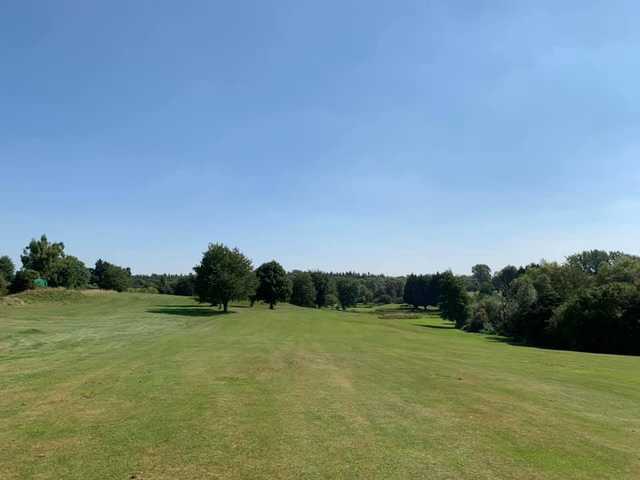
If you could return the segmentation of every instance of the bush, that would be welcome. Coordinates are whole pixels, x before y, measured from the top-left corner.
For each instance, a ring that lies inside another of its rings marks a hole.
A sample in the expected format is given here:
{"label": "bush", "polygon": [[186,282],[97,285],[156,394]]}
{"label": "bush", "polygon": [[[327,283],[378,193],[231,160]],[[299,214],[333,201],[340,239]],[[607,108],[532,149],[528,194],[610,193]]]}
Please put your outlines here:
{"label": "bush", "polygon": [[489,324],[489,317],[487,312],[485,308],[481,305],[475,305],[473,309],[470,317],[467,321],[463,328],[465,330],[471,332],[479,332],[485,330],[485,325]]}
{"label": "bush", "polygon": [[183,296],[193,296],[195,293],[195,277],[192,275],[188,275],[179,278],[173,285],[173,294]]}
{"label": "bush", "polygon": [[158,289],[154,287],[148,286],[146,287],[140,287],[128,288],[126,292],[135,293],[159,294],[160,293]]}
{"label": "bush", "polygon": [[10,293],[18,293],[23,291],[30,290],[35,288],[34,280],[39,279],[40,275],[37,271],[28,269],[22,269],[15,273],[14,279],[10,286]]}
{"label": "bush", "polygon": [[3,296],[7,294],[9,285],[8,283],[3,276],[0,276],[0,296]]}
{"label": "bush", "polygon": [[387,294],[383,294],[379,296],[373,301],[378,304],[389,304],[393,303],[393,300],[391,296]]}

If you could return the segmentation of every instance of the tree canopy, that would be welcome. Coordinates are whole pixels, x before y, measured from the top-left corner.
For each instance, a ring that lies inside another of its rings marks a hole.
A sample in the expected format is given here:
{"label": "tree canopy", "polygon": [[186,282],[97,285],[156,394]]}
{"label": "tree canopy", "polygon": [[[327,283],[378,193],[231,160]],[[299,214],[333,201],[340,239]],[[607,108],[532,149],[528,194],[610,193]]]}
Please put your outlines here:
{"label": "tree canopy", "polygon": [[64,255],[64,245],[61,241],[52,243],[48,241],[47,236],[43,234],[38,240],[32,239],[26,248],[25,247],[21,256],[21,260],[23,265],[23,269],[33,270],[38,272],[41,277],[49,280],[56,263],[60,261]]}
{"label": "tree canopy", "polygon": [[316,294],[317,294],[311,274],[307,272],[296,272],[292,277],[292,290],[290,302],[295,305],[307,307],[314,307],[316,303]]}
{"label": "tree canopy", "polygon": [[274,260],[263,264],[256,270],[256,274],[258,281],[258,286],[256,291],[257,299],[269,304],[271,310],[278,302],[287,301],[291,293],[291,284],[285,270],[279,263]]}
{"label": "tree canopy", "polygon": [[213,305],[222,305],[225,312],[228,312],[228,306],[230,301],[243,299],[252,294],[255,287],[255,282],[252,270],[252,262],[236,248],[232,249],[220,243],[210,244],[203,256],[201,263],[194,268],[195,274],[195,292],[200,301],[209,303]]}
{"label": "tree canopy", "polygon": [[338,300],[342,309],[344,310],[357,304],[359,294],[359,287],[358,282],[351,278],[341,278],[336,282],[337,296]]}

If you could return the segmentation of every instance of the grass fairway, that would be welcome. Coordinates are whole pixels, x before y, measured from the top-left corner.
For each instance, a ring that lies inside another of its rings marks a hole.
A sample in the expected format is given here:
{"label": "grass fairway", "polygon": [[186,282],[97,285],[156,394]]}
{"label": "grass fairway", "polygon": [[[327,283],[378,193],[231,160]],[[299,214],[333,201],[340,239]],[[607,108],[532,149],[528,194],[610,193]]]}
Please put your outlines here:
{"label": "grass fairway", "polygon": [[322,479],[640,479],[640,358],[544,350],[509,345],[493,338],[456,331],[436,317],[396,318],[364,313],[345,313],[281,306],[277,309],[233,307],[227,316],[182,297],[134,294],[73,295],[60,302],[43,301],[14,306],[0,305],[0,477],[4,479],[238,479],[243,478]]}

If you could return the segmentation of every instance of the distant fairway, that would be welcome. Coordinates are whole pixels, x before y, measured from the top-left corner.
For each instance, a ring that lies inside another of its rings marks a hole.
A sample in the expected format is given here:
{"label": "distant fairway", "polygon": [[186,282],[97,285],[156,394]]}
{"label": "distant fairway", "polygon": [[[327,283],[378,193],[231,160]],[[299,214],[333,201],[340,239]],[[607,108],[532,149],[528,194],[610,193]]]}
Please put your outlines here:
{"label": "distant fairway", "polygon": [[545,350],[508,345],[494,338],[455,331],[437,317],[381,318],[376,314],[323,311],[282,305],[276,309],[233,307],[227,316],[184,297],[135,294],[76,295],[59,302],[39,302],[15,306],[0,305],[0,479],[270,479],[636,479],[640,478],[640,358]]}

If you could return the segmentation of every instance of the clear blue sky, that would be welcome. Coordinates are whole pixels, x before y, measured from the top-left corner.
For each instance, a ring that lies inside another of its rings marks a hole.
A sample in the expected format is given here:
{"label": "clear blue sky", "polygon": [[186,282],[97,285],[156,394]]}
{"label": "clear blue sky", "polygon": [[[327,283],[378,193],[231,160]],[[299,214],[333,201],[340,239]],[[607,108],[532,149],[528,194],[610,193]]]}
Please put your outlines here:
{"label": "clear blue sky", "polygon": [[29,239],[44,232],[89,264],[101,257],[139,272],[189,272],[209,242],[218,241],[240,248],[257,263],[275,258],[287,268],[372,271],[396,274],[447,269],[466,273],[475,262],[496,267],[562,257],[585,248],[620,249],[639,254],[640,224],[640,3],[632,1],[299,1],[73,1],[45,2],[8,0],[0,8],[0,252],[16,258]]}

